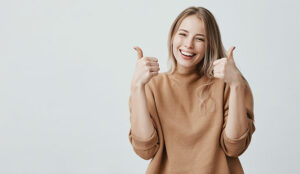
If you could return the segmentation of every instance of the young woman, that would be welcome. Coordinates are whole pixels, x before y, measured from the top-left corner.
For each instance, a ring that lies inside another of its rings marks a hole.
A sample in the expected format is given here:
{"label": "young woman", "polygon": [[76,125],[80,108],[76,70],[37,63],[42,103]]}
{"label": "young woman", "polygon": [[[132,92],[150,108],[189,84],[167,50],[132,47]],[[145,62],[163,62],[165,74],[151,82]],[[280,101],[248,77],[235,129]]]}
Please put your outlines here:
{"label": "young woman", "polygon": [[227,174],[244,173],[238,157],[247,149],[252,135],[255,130],[253,108],[253,99],[250,87],[246,80],[234,64],[233,51],[235,47],[231,47],[226,55],[222,42],[219,29],[214,17],[208,10],[202,7],[190,7],[181,12],[172,24],[169,35],[168,44],[170,67],[169,72],[158,73],[159,69],[158,59],[151,57],[144,57],[141,49],[137,47],[138,57],[134,74],[131,83],[131,93],[129,101],[131,128],[129,134],[129,139],[137,155],[146,160],[152,159],[147,169],[146,174]]}

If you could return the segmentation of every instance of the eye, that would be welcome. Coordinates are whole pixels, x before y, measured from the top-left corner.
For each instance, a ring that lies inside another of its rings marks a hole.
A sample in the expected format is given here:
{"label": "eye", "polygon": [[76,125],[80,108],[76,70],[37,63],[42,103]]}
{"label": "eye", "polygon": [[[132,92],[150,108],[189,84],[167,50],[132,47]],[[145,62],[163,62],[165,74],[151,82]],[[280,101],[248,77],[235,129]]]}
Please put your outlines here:
{"label": "eye", "polygon": [[179,33],[179,35],[183,36],[187,36],[186,35],[185,33]]}
{"label": "eye", "polygon": [[204,39],[202,38],[195,38],[199,41],[204,41]]}

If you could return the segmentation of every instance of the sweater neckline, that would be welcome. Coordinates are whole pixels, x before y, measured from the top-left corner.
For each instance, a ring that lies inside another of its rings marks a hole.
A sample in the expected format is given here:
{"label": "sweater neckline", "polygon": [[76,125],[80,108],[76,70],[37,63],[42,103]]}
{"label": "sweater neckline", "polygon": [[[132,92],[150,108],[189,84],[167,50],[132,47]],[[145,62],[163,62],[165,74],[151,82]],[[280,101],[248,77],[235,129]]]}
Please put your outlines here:
{"label": "sweater neckline", "polygon": [[170,77],[178,82],[182,84],[190,84],[196,81],[201,78],[200,73],[194,69],[181,69],[180,71],[176,68],[173,73],[170,74]]}

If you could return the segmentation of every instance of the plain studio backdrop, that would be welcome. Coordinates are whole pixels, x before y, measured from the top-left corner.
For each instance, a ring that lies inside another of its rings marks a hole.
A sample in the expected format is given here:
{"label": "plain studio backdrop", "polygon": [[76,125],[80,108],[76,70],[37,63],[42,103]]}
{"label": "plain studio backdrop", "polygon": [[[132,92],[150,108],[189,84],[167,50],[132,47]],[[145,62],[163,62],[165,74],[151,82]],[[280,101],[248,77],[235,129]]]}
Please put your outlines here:
{"label": "plain studio backdrop", "polygon": [[162,72],[167,71],[167,37],[172,22],[181,11],[190,6],[203,6],[210,10],[217,19],[225,48],[235,45],[234,57],[237,65],[249,82],[253,92],[255,104],[256,131],[248,149],[240,158],[246,174],[287,173],[300,173],[300,149],[299,103],[300,95],[300,43],[300,0],[264,1],[220,1],[204,0],[200,1],[118,0],[107,1],[67,0],[29,1],[1,0],[0,5],[0,174],[139,174],[144,173],[149,162],[137,156],[129,143],[128,135],[130,126],[128,102],[131,81],[137,56],[132,46],[138,45],[143,49],[144,55],[158,58]]}

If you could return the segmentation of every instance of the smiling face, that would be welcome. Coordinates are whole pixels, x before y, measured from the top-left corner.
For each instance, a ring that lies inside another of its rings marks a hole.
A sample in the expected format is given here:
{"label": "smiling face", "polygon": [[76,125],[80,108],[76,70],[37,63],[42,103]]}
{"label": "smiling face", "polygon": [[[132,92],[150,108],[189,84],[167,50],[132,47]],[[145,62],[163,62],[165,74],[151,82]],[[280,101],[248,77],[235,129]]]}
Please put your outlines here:
{"label": "smiling face", "polygon": [[205,52],[205,43],[206,35],[204,23],[196,15],[192,15],[185,18],[184,18],[178,29],[175,34],[174,34],[172,43],[173,47],[172,46],[173,54],[177,62],[177,69],[180,71],[190,71],[195,69],[197,64],[204,58]]}

